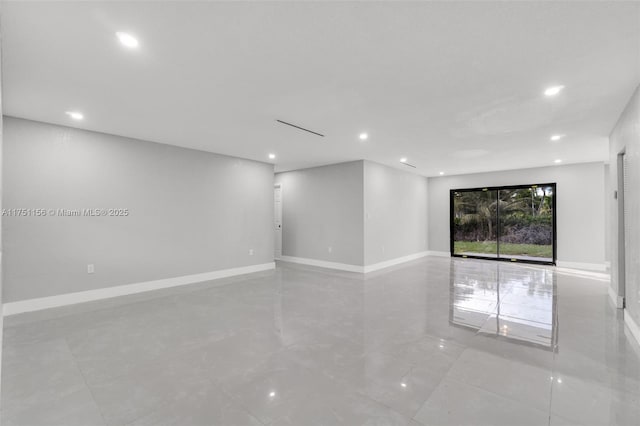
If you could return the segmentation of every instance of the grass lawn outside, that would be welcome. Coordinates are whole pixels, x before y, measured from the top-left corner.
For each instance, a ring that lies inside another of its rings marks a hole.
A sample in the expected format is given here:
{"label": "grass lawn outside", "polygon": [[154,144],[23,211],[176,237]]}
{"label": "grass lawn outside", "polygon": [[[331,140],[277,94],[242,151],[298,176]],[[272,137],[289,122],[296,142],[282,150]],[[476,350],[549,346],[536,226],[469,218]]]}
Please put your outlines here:
{"label": "grass lawn outside", "polygon": [[[517,244],[509,243],[500,243],[500,255],[515,255],[546,258],[552,258],[552,245]],[[496,255],[497,249],[497,245],[496,241],[456,241],[454,244],[454,254],[466,253],[489,254]]]}

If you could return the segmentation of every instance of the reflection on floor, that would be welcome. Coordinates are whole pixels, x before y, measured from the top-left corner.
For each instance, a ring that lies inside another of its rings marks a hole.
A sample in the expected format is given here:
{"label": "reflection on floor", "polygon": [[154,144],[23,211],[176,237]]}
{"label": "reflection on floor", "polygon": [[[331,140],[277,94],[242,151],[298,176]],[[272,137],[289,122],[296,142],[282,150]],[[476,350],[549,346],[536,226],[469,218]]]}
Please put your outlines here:
{"label": "reflection on floor", "polygon": [[2,377],[2,425],[10,425],[290,425],[406,425],[449,424],[536,425],[559,424],[636,425],[640,416],[640,350],[627,334],[618,313],[608,303],[606,281],[548,268],[466,259],[427,258],[364,276],[283,263],[276,270],[145,295],[135,296],[6,319]]}
{"label": "reflection on floor", "polygon": [[496,262],[467,262],[465,263],[452,263],[451,274],[451,309],[450,320],[452,324],[468,327],[483,334],[541,346],[550,350],[555,350],[557,341],[555,276],[550,269],[530,266],[517,266]]}

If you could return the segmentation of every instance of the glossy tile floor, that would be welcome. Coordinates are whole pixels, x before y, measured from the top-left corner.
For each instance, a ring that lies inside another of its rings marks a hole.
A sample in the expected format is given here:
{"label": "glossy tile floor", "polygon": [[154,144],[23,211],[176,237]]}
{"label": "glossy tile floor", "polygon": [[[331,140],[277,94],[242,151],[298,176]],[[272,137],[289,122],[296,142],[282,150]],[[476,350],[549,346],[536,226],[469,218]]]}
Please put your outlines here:
{"label": "glossy tile floor", "polygon": [[431,257],[366,276],[281,263],[275,271],[10,318],[5,322],[2,379],[2,425],[13,425],[363,425],[542,425],[553,424],[639,425],[640,413],[640,350],[626,333],[619,313],[608,304],[606,282],[601,278],[546,268],[476,260]]}

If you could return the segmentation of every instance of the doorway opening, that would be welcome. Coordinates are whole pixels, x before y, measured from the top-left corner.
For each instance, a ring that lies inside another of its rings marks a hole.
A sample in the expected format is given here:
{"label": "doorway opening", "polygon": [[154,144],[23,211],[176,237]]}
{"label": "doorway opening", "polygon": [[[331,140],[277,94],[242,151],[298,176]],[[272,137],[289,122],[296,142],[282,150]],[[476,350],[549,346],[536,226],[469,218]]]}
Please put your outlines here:
{"label": "doorway opening", "polygon": [[275,229],[274,248],[274,259],[280,260],[282,256],[282,188],[281,184],[275,184],[274,187],[274,225]]}
{"label": "doorway opening", "polygon": [[477,188],[456,189],[450,191],[450,250],[452,256],[556,265],[556,183],[540,184]]}
{"label": "doorway opening", "polygon": [[618,308],[624,308],[626,291],[627,266],[629,263],[627,259],[626,240],[625,236],[628,219],[628,209],[625,204],[625,196],[628,190],[625,185],[627,170],[625,151],[624,150],[617,154],[617,185],[618,221],[618,269],[617,273],[618,277]]}

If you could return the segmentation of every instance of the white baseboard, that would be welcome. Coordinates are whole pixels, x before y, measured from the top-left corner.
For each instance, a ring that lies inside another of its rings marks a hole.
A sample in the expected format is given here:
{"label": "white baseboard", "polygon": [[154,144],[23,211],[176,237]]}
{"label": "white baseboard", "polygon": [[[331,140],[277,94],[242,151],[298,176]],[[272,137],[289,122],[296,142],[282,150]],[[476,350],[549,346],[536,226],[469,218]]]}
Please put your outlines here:
{"label": "white baseboard", "polygon": [[375,271],[392,266],[427,256],[428,252],[425,251],[377,263],[365,266],[332,262],[308,258],[303,258],[283,255],[281,260],[288,262],[333,269],[351,272],[362,273],[366,273]]}
{"label": "white baseboard", "polygon": [[246,274],[268,270],[276,268],[274,262],[248,266],[215,271],[171,278],[103,288],[32,299],[6,303],[2,305],[3,316],[8,316],[23,313],[99,300],[185,285],[218,279],[233,276]]}
{"label": "white baseboard", "polygon": [[563,261],[559,260],[556,262],[556,266],[563,268],[576,269],[592,271],[605,272],[607,269],[605,263],[587,263],[579,262]]}
{"label": "white baseboard", "polygon": [[[571,269],[576,269],[602,272],[606,272],[608,267],[610,267],[610,262],[598,263],[588,263],[578,262],[564,261],[558,260],[555,264],[559,267]],[[427,256],[447,257],[451,257],[450,252],[442,251],[428,251]]]}
{"label": "white baseboard", "polygon": [[366,273],[375,271],[417,259],[427,256],[429,252],[425,251],[385,261],[370,265],[364,266],[364,272]]}
{"label": "white baseboard", "polygon": [[427,255],[429,256],[446,257],[451,257],[451,253],[447,251],[427,251]]}
{"label": "white baseboard", "polygon": [[364,272],[364,266],[332,262],[308,258],[304,258],[284,255],[281,258],[282,261],[313,266],[339,270],[351,272],[362,273]]}
{"label": "white baseboard", "polygon": [[609,284],[608,289],[608,293],[610,300],[614,307],[618,308],[619,309],[623,308],[623,298],[617,295],[617,293]]}
{"label": "white baseboard", "polygon": [[625,309],[623,314],[625,323],[629,329],[631,333],[638,343],[639,345],[640,343],[640,327],[634,320],[631,316],[626,309]]}

